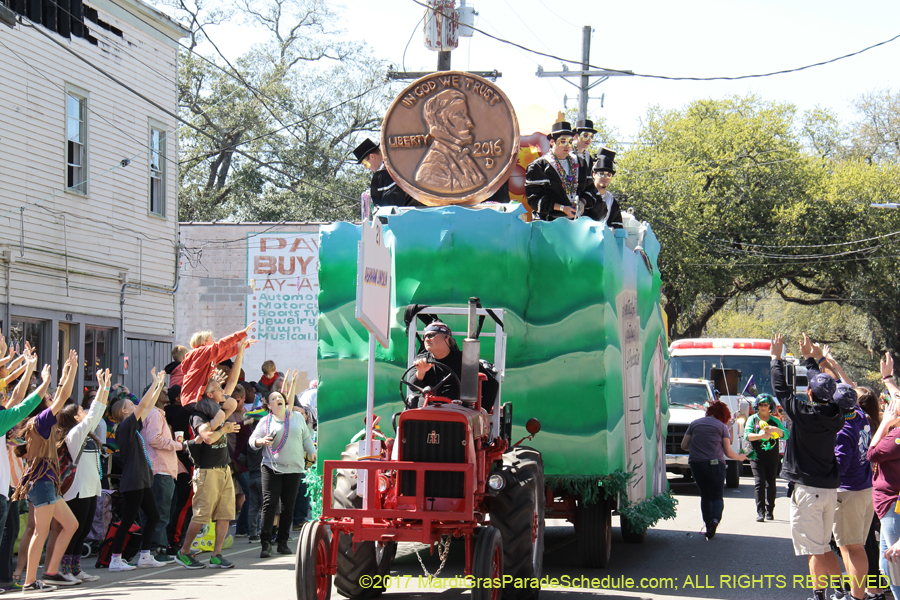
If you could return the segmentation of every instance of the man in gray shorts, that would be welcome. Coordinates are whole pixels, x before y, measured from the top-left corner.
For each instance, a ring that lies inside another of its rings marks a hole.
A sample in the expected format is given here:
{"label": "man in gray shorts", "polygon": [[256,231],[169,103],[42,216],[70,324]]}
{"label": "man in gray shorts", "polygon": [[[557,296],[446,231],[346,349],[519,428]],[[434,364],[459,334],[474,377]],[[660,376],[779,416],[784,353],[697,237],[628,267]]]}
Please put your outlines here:
{"label": "man in gray shorts", "polygon": [[837,490],[841,484],[840,472],[835,453],[836,436],[844,424],[844,411],[832,400],[837,386],[834,378],[820,371],[819,365],[826,360],[822,349],[803,334],[799,347],[808,372],[807,397],[795,396],[793,389],[786,382],[784,362],[782,358],[784,343],[782,335],[776,336],[771,345],[771,381],[775,394],[791,421],[790,434],[787,438],[782,477],[795,484],[791,500],[791,533],[795,555],[807,555],[814,591],[814,600],[825,600],[830,577],[840,577],[841,573],[836,561],[829,560],[831,538],[837,501]]}
{"label": "man in gray shorts", "polygon": [[[851,580],[849,598],[842,588],[837,590],[833,599],[862,600],[865,596],[866,578],[870,570],[864,545],[874,516],[873,487],[873,472],[866,454],[873,431],[866,415],[859,406],[855,389],[846,383],[839,383],[834,398],[844,411],[845,424],[837,436],[835,452],[841,473],[841,484],[837,495],[838,499],[833,532],[835,541],[840,551]],[[832,553],[828,553],[828,557],[838,569],[837,557]]]}

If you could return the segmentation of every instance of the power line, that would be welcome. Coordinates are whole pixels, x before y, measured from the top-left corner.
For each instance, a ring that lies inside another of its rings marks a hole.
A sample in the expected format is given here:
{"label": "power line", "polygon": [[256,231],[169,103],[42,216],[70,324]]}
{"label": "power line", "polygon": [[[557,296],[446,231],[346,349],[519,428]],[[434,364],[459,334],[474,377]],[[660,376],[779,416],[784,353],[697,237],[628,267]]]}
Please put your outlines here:
{"label": "power line", "polygon": [[410,44],[419,26],[424,20],[425,16],[423,15],[414,27],[405,47],[404,50],[401,61],[402,69],[403,67],[404,72],[407,71],[405,64],[405,57]]}
{"label": "power line", "polygon": [[[214,141],[219,141],[210,134],[182,118],[175,113],[163,107],[109,73],[72,49],[53,38],[51,34],[44,32],[40,27],[33,25],[28,25],[71,54],[131,93],[168,115]],[[262,161],[234,147],[234,152],[247,158],[256,164],[286,177],[308,187],[334,196],[344,198],[356,202],[357,199],[310,183]]]}
{"label": "power line", "polygon": [[574,24],[567,20],[545,4],[542,0],[538,0],[539,4],[540,4],[552,14],[564,22],[571,26],[577,28],[575,29],[580,29],[580,27]]}
{"label": "power line", "polygon": [[[305,122],[328,134],[332,133],[314,123],[312,119],[327,113],[363,96],[377,88],[380,84],[374,85],[357,95],[330,107],[322,110],[312,115],[302,117],[300,121],[287,125],[283,123],[259,97],[260,96],[274,103],[279,104],[277,100],[273,99],[251,85],[241,77],[228,60],[221,52],[206,32],[202,31],[206,38],[218,53],[236,73],[231,73],[206,57],[194,51],[175,39],[176,44],[238,82],[245,89],[251,92],[270,113],[275,120],[283,127],[251,139],[234,144],[229,148],[235,148],[240,145],[265,138]],[[161,76],[168,81],[174,83],[178,83],[130,53],[109,37],[90,27],[82,18],[78,17],[67,10],[62,10],[80,22],[84,26],[116,46],[125,54],[131,57]],[[177,165],[193,160],[204,160],[221,152],[219,149],[218,151],[207,153],[199,157],[194,157],[178,162],[166,155],[163,156]],[[193,113],[192,116],[197,117],[204,115],[236,93],[240,89],[236,89],[200,113]],[[303,140],[292,133],[293,137],[299,142],[311,147],[310,143]],[[98,114],[98,116],[126,135],[131,136]],[[282,106],[279,106],[282,110],[299,117],[300,115]],[[340,141],[350,147],[350,143],[346,140]]]}
{"label": "power line", "polygon": [[[135,142],[143,148],[152,152],[157,151],[136,138],[130,133],[120,127],[92,108],[92,102],[85,102],[88,112],[89,112]],[[39,69],[31,64],[22,56],[1,41],[0,46],[2,46],[10,52],[20,61],[65,94],[68,93],[64,86],[60,85],[51,79]],[[163,157],[177,166],[178,163],[165,152],[159,152]],[[167,141],[168,133],[160,139],[161,143]]]}
{"label": "power line", "polygon": [[[884,246],[896,243],[900,240],[893,240],[887,243],[838,253],[801,255],[777,254],[768,254],[749,251],[738,248],[726,248],[723,243],[712,244],[708,241],[699,238],[699,234],[676,227],[663,222],[654,224],[678,232],[700,244],[709,247],[713,252],[750,257],[769,258],[780,258],[784,262],[776,263],[735,263],[729,262],[725,264],[713,263],[684,263],[695,266],[721,266],[725,267],[738,266],[787,266],[812,262],[846,262],[846,256],[863,254],[873,252]],[[857,240],[858,243],[900,235],[900,231],[864,240]],[[876,256],[867,258],[866,260],[880,257]],[[852,260],[861,260],[854,257]],[[735,243],[726,241],[725,243]]]}
{"label": "power line", "polygon": [[[731,81],[755,78],[760,78],[797,72],[832,63],[861,54],[865,52],[900,39],[900,33],[890,39],[874,44],[857,51],[831,59],[795,68],[759,74],[734,76],[698,77],[681,77],[636,73],[624,70],[607,68],[594,65],[588,65],[589,68],[608,71],[637,77],[675,81],[715,81],[724,80]],[[567,59],[551,54],[541,52],[503,38],[490,34],[471,25],[466,26],[496,41],[519,48],[527,52],[566,63],[582,65],[582,61]],[[419,0],[410,0],[428,10],[435,10],[431,7]],[[460,22],[451,16],[444,17],[459,24]]]}

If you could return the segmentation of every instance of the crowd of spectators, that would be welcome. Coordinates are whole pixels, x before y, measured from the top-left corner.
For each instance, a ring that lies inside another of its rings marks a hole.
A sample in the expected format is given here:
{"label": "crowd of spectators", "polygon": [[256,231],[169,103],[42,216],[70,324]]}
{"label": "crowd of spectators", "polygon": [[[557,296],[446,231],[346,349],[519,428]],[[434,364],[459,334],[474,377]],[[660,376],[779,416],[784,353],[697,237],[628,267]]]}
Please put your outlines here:
{"label": "crowd of spectators", "polygon": [[[17,357],[0,335],[0,428],[7,441],[7,460],[0,460],[0,591],[20,590],[26,594],[97,581],[101,576],[82,570],[83,555],[97,554],[97,564],[115,572],[177,564],[189,569],[234,567],[222,554],[223,547],[239,540],[260,544],[260,557],[290,553],[291,530],[299,530],[310,514],[303,473],[316,461],[316,381],[300,391],[297,371],[278,372],[274,361],[266,360],[256,381],[250,381],[242,369],[244,354],[255,342],[246,335],[253,325],[217,341],[210,332],[199,332],[191,338],[190,347],[174,346],[171,363],[153,373],[140,398],[121,384],[113,384],[109,369],[96,372],[97,389],[85,389],[81,403],[73,399],[74,384],[81,364],[74,350],[67,356],[56,388],[51,390],[51,368],[45,365],[38,375],[36,351],[27,344]],[[209,561],[197,559],[204,540],[212,542]],[[20,536],[20,519],[29,519]]]}

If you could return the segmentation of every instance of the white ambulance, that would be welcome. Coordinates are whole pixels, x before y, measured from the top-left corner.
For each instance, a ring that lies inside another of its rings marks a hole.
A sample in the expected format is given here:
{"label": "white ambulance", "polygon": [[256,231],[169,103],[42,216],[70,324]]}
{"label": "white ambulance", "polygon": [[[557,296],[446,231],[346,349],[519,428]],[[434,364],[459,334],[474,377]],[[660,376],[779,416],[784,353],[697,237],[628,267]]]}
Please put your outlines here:
{"label": "white ambulance", "polygon": [[[743,394],[752,378],[752,385],[758,393],[773,393],[770,381],[770,340],[727,338],[697,338],[674,341],[670,347],[667,380],[680,379],[710,380],[717,391],[721,394],[719,399],[727,403],[732,413],[732,447],[735,452],[740,451],[744,424],[750,413],[750,392]],[[702,411],[679,411],[669,420],[666,444],[668,468],[671,459],[671,471],[679,470],[677,464],[684,461],[684,456],[676,456],[673,451],[678,448],[690,422],[704,415]],[[740,462],[728,460],[726,474],[726,486],[733,489],[739,486],[741,471]]]}

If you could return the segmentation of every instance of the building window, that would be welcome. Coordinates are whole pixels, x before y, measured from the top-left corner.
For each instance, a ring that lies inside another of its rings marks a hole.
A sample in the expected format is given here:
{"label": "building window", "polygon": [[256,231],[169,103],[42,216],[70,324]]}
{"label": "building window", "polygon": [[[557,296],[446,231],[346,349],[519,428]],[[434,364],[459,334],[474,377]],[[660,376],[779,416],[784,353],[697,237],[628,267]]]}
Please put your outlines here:
{"label": "building window", "polygon": [[84,356],[84,386],[89,387],[97,387],[96,372],[108,368],[114,372],[115,348],[114,329],[108,328],[85,327]]}
{"label": "building window", "polygon": [[67,90],[66,97],[66,121],[67,143],[66,153],[67,163],[67,180],[66,185],[68,190],[87,195],[87,139],[86,120],[87,98]]}
{"label": "building window", "polygon": [[165,185],[166,135],[164,131],[151,126],[150,137],[150,212],[157,215],[164,216]]}
{"label": "building window", "polygon": [[37,349],[38,357],[38,364],[42,365],[49,362],[49,356],[50,342],[48,328],[49,321],[34,319],[19,318],[13,317],[9,334],[9,346],[19,352],[23,352],[26,340],[33,348]]}

